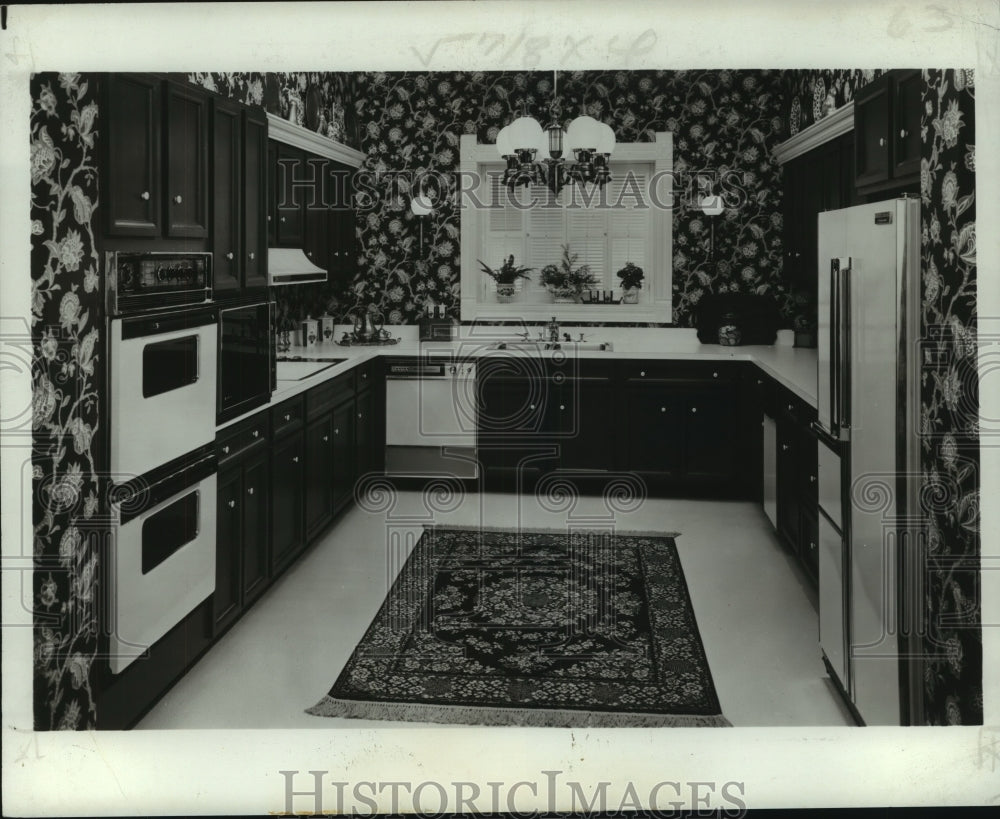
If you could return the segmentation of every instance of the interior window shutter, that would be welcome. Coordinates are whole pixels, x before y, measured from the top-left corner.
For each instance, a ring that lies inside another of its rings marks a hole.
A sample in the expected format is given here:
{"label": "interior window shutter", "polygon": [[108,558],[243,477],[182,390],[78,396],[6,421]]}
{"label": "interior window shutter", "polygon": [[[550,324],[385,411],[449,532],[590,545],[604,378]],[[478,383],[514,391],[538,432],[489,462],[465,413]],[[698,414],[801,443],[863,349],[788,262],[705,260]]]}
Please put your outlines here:
{"label": "interior window shutter", "polygon": [[649,172],[644,166],[630,165],[615,169],[615,177],[609,185],[610,189],[608,200],[612,206],[608,212],[608,261],[611,286],[620,286],[620,280],[614,275],[627,262],[631,262],[644,270],[648,279],[652,278],[652,271],[648,270],[651,223],[651,211],[648,196]]}
{"label": "interior window shutter", "polygon": [[540,270],[548,264],[558,264],[561,258],[561,246],[565,240],[565,213],[561,203],[562,197],[554,198],[546,186],[531,186],[530,190],[534,206],[523,212],[526,216],[526,264],[534,269],[529,287],[534,290],[541,291],[545,289],[540,280]]}
{"label": "interior window shutter", "polygon": [[607,286],[607,225],[608,209],[600,206],[602,202],[607,200],[600,190],[589,187],[584,191],[569,186],[564,191],[567,205],[573,205],[565,210],[567,223],[566,238],[570,248],[570,255],[577,254],[576,265],[587,265],[596,280],[596,288],[604,290]]}
{"label": "interior window shutter", "polygon": [[[495,270],[508,256],[513,255],[517,264],[524,265],[524,211],[510,205],[507,190],[502,181],[501,174],[491,172],[488,176],[488,193],[484,203],[489,206],[485,216],[486,229],[482,245],[482,261]],[[493,280],[483,274],[482,287],[486,290],[493,290],[495,286]],[[523,285],[523,279],[516,282],[517,290]]]}

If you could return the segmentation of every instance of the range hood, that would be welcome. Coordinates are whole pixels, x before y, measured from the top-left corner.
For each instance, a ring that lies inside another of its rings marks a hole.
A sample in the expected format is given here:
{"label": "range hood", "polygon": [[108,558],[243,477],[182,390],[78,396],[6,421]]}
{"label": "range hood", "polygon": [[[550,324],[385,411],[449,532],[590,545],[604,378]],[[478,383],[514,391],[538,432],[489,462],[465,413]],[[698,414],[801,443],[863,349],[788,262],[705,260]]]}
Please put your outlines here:
{"label": "range hood", "polygon": [[317,266],[307,258],[303,250],[296,248],[268,248],[268,285],[274,286],[328,281],[327,271]]}

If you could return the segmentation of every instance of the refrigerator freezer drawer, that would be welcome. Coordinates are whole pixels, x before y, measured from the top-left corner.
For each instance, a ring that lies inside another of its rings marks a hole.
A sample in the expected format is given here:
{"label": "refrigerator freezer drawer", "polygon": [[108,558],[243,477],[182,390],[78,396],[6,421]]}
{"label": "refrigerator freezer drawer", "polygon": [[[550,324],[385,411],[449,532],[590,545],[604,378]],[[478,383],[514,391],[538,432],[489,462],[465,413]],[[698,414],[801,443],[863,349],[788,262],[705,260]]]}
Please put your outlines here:
{"label": "refrigerator freezer drawer", "polygon": [[820,509],[824,512],[837,529],[844,531],[841,488],[842,484],[841,457],[820,440],[818,447],[818,501]]}
{"label": "refrigerator freezer drawer", "polygon": [[845,691],[851,694],[847,663],[847,623],[845,617],[845,592],[844,545],[841,533],[821,514],[819,518],[819,554],[818,559],[820,643],[825,654]]}

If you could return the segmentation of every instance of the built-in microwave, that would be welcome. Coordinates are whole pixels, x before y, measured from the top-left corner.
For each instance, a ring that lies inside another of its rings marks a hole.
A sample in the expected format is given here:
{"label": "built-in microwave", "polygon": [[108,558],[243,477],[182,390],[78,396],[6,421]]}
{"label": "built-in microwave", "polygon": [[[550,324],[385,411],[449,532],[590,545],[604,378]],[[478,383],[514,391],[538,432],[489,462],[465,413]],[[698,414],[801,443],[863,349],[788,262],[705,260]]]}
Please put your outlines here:
{"label": "built-in microwave", "polygon": [[219,309],[218,329],[218,386],[217,423],[225,422],[268,403],[276,385],[275,322],[275,306],[273,302],[257,302]]}

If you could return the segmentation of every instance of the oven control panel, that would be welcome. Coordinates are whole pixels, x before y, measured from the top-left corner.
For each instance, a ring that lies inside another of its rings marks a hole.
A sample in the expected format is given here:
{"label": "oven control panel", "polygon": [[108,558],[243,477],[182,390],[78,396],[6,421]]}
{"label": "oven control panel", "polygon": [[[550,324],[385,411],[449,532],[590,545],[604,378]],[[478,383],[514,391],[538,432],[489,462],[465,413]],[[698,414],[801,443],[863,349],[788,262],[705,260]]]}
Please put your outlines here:
{"label": "oven control panel", "polygon": [[125,314],[161,308],[205,303],[212,300],[212,254],[203,252],[178,253],[110,251],[107,267],[111,274],[112,313]]}

